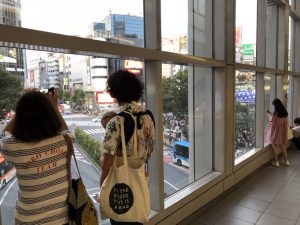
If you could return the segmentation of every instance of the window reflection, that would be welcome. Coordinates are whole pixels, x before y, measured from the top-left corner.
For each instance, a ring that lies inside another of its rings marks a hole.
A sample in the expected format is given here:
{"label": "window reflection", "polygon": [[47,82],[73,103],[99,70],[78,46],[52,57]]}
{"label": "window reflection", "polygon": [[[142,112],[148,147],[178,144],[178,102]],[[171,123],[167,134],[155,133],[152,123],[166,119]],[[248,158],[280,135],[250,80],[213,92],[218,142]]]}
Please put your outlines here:
{"label": "window reflection", "polygon": [[272,102],[275,98],[276,86],[276,79],[275,75],[271,74],[266,74],[264,77],[264,82],[265,80],[264,86],[265,98],[264,102],[265,108],[264,113],[264,144],[265,146],[270,143],[269,142],[267,135],[267,133],[269,126],[269,118],[267,113],[268,109],[271,113],[272,112],[274,111],[274,105],[273,107]]}
{"label": "window reflection", "polygon": [[266,66],[269,67],[276,68],[276,58],[278,45],[277,44],[277,39],[278,37],[277,30],[278,6],[275,4],[269,3],[267,4],[267,8],[266,35]]}

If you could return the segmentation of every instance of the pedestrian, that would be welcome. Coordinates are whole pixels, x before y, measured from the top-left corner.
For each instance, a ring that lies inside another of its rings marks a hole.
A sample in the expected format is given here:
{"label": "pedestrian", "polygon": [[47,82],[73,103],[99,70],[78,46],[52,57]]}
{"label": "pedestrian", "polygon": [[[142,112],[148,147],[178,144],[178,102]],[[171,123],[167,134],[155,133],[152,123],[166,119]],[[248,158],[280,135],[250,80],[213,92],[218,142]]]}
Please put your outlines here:
{"label": "pedestrian", "polygon": [[294,122],[295,126],[290,126],[290,130],[291,128],[293,132],[293,136],[292,141],[296,147],[298,151],[299,149],[300,151],[300,117],[298,117],[294,119]]}
{"label": "pedestrian", "polygon": [[42,224],[55,225],[68,224],[68,206],[67,199],[68,197],[69,183],[67,161],[67,146],[63,134],[67,134],[71,136],[66,124],[61,116],[57,107],[57,93],[54,89],[48,96],[44,93],[38,91],[32,90],[22,95],[17,103],[15,115],[5,128],[0,143],[0,150],[4,157],[15,166],[19,189],[18,194],[18,199],[16,203],[16,209],[15,224]]}
{"label": "pedestrian", "polygon": [[272,146],[272,149],[274,160],[272,163],[273,166],[279,167],[279,164],[277,152],[277,147],[279,146],[281,147],[284,160],[281,161],[281,164],[288,166],[290,165],[288,158],[287,152],[286,145],[288,141],[288,113],[281,101],[281,100],[277,98],[273,100],[272,105],[274,105],[274,111],[272,114],[269,110],[268,112],[269,118],[269,125],[268,134],[269,140]]}
{"label": "pedestrian", "polygon": [[[139,101],[143,93],[143,85],[135,75],[125,70],[120,70],[110,75],[107,81],[107,89],[113,99],[115,98],[120,107],[122,112],[129,114],[135,118],[137,124],[140,128],[138,132],[138,149],[137,154],[139,159],[146,161],[148,161],[153,150],[155,138],[154,133],[154,122],[151,116],[147,114],[138,117],[134,116],[143,111]],[[115,156],[122,156],[121,139],[121,130],[120,132],[122,117],[123,116],[117,115],[108,122],[104,139],[101,145],[101,158],[102,172],[100,180],[100,185],[101,187],[113,164]],[[134,135],[132,135],[126,145],[127,155],[128,157],[133,155],[134,143]],[[117,221],[110,219],[112,225],[119,224],[142,224],[135,221],[129,222]],[[126,124],[124,121],[124,130],[127,130]]]}

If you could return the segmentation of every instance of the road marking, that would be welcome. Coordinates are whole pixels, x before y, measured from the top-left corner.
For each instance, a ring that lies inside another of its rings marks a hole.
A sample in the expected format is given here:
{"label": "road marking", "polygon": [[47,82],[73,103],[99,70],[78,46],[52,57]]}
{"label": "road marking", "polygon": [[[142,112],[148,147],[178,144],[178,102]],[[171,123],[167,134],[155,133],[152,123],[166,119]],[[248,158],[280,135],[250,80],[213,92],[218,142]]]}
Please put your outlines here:
{"label": "road marking", "polygon": [[5,191],[4,195],[3,195],[1,200],[0,201],[0,207],[2,205],[3,201],[7,194],[10,189],[17,180],[16,178],[10,185],[6,191]]}
{"label": "road marking", "polygon": [[163,181],[165,182],[177,191],[180,189],[177,188],[173,185],[165,180]]}
{"label": "road marking", "polygon": [[91,163],[90,163],[85,160],[81,160],[83,159],[76,158],[77,160],[85,163],[91,165]]}
{"label": "road marking", "polygon": [[98,192],[95,193],[91,194],[89,194],[89,195],[95,204],[99,204],[100,203],[96,201],[98,197]]}
{"label": "road marking", "polygon": [[95,188],[87,189],[87,191],[95,190],[101,188],[99,187]]}
{"label": "road marking", "polygon": [[103,133],[106,131],[102,129],[87,129],[89,130],[84,130],[85,133],[90,134],[94,134]]}

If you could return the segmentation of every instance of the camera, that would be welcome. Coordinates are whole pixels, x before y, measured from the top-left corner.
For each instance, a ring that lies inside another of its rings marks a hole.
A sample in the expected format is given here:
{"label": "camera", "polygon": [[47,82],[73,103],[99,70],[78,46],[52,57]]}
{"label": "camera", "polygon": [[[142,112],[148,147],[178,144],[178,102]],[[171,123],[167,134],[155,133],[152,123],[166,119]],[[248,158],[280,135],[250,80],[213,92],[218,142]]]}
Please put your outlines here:
{"label": "camera", "polygon": [[47,94],[51,94],[49,93],[53,94],[55,92],[55,88],[54,87],[50,87],[49,89],[48,87],[48,90]]}

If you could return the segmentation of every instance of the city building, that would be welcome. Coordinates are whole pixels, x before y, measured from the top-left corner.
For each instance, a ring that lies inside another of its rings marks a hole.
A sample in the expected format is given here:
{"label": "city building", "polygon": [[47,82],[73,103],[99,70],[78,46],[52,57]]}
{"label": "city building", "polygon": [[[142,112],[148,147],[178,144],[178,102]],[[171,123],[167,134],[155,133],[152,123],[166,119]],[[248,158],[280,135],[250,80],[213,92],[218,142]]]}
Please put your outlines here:
{"label": "city building", "polygon": [[[24,82],[25,68],[24,60],[25,56],[23,49],[12,48],[6,47],[0,47],[0,68],[1,68],[16,76],[20,79],[22,83]],[[6,25],[20,27],[21,25],[21,17],[20,13],[21,9],[21,4],[20,0],[4,0],[0,2],[0,24],[4,24]]]}
{"label": "city building", "polygon": [[107,41],[111,42],[137,46],[142,47],[144,46],[144,21],[142,17],[130,15],[113,14],[109,14],[106,18],[103,19],[101,23],[105,24],[105,28],[106,36]]}
{"label": "city building", "polygon": [[59,61],[57,54],[49,53],[46,63],[47,63],[46,69],[47,75],[47,88],[51,87],[60,88],[60,84]]}
{"label": "city building", "polygon": [[[248,224],[270,225],[277,224],[300,224],[299,174],[300,170],[299,152],[295,149],[290,141],[292,136],[288,126],[293,124],[294,119],[300,116],[300,0],[239,0],[197,1],[189,0],[172,2],[168,1],[136,1],[136,5],[122,5],[120,1],[116,1],[125,13],[132,10],[132,14],[142,11],[143,36],[136,31],[126,33],[126,15],[111,14],[90,28],[96,31],[92,35],[100,40],[60,33],[55,33],[55,30],[37,30],[0,25],[0,43],[9,43],[13,48],[37,49],[41,51],[51,51],[58,55],[65,51],[64,59],[57,59],[60,64],[59,73],[68,81],[65,85],[71,89],[80,88],[86,93],[96,92],[96,103],[113,103],[108,94],[101,91],[105,78],[109,73],[118,69],[127,69],[141,74],[144,87],[144,101],[141,105],[152,111],[155,119],[155,146],[148,163],[151,206],[151,213],[148,225],[196,224],[213,224],[217,225]],[[271,126],[268,111],[275,112],[272,102],[275,98],[281,99],[288,112],[287,126],[289,166],[284,162],[278,167],[271,167],[274,158],[268,132]],[[101,143],[104,137],[104,130],[97,129],[102,111],[113,109],[97,106],[95,110],[79,109],[64,118],[72,128],[81,128],[85,134]],[[92,161],[87,160],[81,153],[80,171],[90,196],[97,198],[99,191],[99,175]],[[13,212],[17,194],[17,182],[11,184],[8,197],[2,203],[2,224],[13,225]],[[92,140],[83,153],[90,153],[97,164],[99,160],[99,145]],[[48,59],[44,58],[39,63],[39,78],[46,76]],[[98,11],[92,16],[96,19],[98,14],[107,15],[108,9],[102,10],[95,0],[93,7]],[[55,24],[57,15],[48,14],[54,27],[59,26],[61,21]],[[82,14],[79,19],[90,15],[92,11],[79,9]],[[68,11],[77,19],[79,14],[73,12],[72,3]],[[109,219],[101,219],[101,225],[110,224]],[[163,33],[171,33],[166,38]],[[111,0],[105,4],[116,3]],[[96,150],[89,148],[95,146]],[[81,149],[77,148],[79,155]]]}

